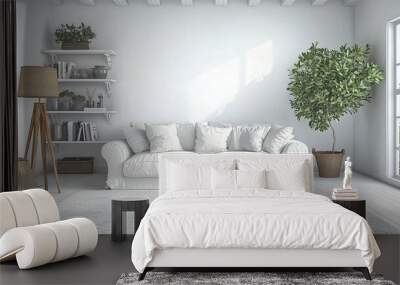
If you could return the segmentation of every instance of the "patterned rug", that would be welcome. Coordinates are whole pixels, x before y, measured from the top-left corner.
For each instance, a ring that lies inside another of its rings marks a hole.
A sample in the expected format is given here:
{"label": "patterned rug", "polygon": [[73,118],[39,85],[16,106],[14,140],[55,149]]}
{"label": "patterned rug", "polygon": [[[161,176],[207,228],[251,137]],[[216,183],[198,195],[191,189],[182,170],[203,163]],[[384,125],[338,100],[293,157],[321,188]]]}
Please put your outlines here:
{"label": "patterned rug", "polygon": [[305,284],[310,285],[314,284],[318,285],[322,284],[333,285],[356,285],[360,284],[377,285],[396,285],[392,281],[384,280],[382,276],[377,275],[373,275],[373,281],[366,280],[360,272],[322,272],[318,273],[302,272],[282,272],[277,273],[269,272],[264,273],[260,272],[245,272],[241,273],[223,272],[217,272],[213,273],[203,272],[148,272],[144,280],[138,282],[138,273],[134,273],[122,274],[116,285],[139,285],[153,284],[162,285],[167,284],[174,285],[197,284],[228,285],[256,285],[260,284],[273,285],[292,285]]}

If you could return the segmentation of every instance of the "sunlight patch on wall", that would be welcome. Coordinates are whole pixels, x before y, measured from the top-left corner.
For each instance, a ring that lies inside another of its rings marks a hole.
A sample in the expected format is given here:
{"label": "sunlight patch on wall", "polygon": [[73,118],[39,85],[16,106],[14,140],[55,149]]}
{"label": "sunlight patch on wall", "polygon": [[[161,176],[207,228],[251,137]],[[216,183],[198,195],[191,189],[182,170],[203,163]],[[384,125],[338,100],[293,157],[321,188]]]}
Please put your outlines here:
{"label": "sunlight patch on wall", "polygon": [[240,88],[240,58],[236,58],[228,62],[220,65],[194,78],[189,84],[189,100],[188,104],[189,108],[190,119],[200,121],[206,120],[211,114],[215,114],[219,110],[234,100]]}
{"label": "sunlight patch on wall", "polygon": [[205,121],[212,116],[217,116],[223,112],[226,107],[237,99],[243,89],[250,84],[263,81],[273,70],[273,45],[271,41],[267,41],[247,51],[241,56],[234,58],[227,62],[219,65],[197,76],[188,83],[188,116],[190,121]]}
{"label": "sunlight patch on wall", "polygon": [[249,50],[245,55],[245,86],[249,85],[249,84],[263,81],[266,76],[272,72],[273,66],[273,46],[271,41],[268,41],[256,47]]}

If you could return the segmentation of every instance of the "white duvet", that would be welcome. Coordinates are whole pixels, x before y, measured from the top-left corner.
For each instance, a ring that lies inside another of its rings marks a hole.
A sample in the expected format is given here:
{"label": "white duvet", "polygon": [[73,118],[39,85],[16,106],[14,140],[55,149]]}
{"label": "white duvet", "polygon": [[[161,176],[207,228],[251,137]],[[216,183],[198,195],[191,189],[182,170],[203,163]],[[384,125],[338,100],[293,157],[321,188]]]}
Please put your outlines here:
{"label": "white duvet", "polygon": [[132,246],[132,261],[136,269],[141,273],[152,258],[155,249],[176,248],[225,248],[322,249],[359,249],[367,267],[372,271],[374,260],[380,255],[380,251],[373,236],[370,228],[365,219],[319,195],[304,192],[250,189],[209,195],[203,192],[200,196],[197,191],[185,191],[168,193],[161,196],[154,201],[143,219],[134,238]]}

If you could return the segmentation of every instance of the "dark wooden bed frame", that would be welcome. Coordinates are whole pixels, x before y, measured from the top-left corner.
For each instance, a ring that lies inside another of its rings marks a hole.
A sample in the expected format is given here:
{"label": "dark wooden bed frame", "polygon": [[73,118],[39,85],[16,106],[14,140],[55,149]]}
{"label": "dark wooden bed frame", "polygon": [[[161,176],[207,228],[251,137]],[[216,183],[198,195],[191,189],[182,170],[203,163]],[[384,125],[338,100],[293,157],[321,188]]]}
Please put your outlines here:
{"label": "dark wooden bed frame", "polygon": [[267,268],[257,267],[242,268],[232,267],[178,267],[171,268],[165,267],[146,267],[143,272],[139,274],[138,281],[142,281],[145,277],[147,272],[154,270],[164,272],[349,272],[349,269],[352,269],[356,271],[360,271],[364,276],[366,280],[372,280],[371,276],[367,267],[355,267],[351,268],[344,267],[340,268],[328,267],[319,268],[311,267],[288,267],[284,268],[280,267],[273,268],[271,267]]}

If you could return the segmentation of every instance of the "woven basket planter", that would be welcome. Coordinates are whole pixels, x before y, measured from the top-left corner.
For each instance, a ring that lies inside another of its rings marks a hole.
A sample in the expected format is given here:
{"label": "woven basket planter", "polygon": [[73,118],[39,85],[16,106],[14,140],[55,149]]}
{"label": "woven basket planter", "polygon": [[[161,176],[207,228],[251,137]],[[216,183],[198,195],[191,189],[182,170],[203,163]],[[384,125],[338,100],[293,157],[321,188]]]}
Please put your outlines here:
{"label": "woven basket planter", "polygon": [[344,148],[340,152],[324,151],[317,151],[313,148],[312,152],[316,159],[320,177],[328,178],[332,178],[339,177],[342,164],[342,162],[345,152]]}
{"label": "woven basket planter", "polygon": [[61,48],[65,50],[85,50],[89,49],[89,42],[62,42]]}

